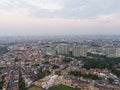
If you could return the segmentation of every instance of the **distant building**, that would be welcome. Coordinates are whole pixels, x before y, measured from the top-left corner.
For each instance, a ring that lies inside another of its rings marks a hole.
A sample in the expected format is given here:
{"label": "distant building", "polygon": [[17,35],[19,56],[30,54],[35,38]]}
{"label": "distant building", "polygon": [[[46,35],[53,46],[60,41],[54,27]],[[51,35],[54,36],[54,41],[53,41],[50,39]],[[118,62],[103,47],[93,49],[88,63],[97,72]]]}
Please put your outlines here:
{"label": "distant building", "polygon": [[82,56],[87,56],[87,46],[83,45],[75,45],[75,47],[74,45],[72,49],[73,55],[73,56],[77,57]]}
{"label": "distant building", "polygon": [[63,44],[58,44],[56,47],[56,49],[58,54],[63,54],[68,55],[69,54],[69,50],[70,46],[67,44],[61,43]]}
{"label": "distant building", "polygon": [[120,57],[120,47],[108,47],[105,49],[105,53],[107,57]]}

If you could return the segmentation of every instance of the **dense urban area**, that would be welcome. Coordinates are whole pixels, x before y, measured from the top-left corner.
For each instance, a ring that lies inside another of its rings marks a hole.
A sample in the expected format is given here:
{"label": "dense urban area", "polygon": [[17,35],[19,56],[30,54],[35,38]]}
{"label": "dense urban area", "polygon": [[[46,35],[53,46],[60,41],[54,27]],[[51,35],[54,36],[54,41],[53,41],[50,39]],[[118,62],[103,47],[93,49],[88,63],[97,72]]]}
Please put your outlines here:
{"label": "dense urban area", "polygon": [[54,38],[48,37],[44,38],[44,37],[31,38],[23,37],[25,38],[17,37],[11,37],[1,38],[0,41],[0,89],[3,90],[120,90],[120,39],[106,38],[82,38],[75,36],[77,37],[66,37],[60,38],[52,37]]}

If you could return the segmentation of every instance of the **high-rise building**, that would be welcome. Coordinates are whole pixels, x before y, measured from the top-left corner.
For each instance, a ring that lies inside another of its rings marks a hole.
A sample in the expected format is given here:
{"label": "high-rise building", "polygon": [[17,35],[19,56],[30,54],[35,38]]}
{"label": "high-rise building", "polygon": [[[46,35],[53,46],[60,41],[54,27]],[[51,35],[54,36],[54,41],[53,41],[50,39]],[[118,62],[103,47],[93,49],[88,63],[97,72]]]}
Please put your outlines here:
{"label": "high-rise building", "polygon": [[63,54],[68,55],[69,53],[69,47],[71,47],[67,44],[61,43],[63,44],[58,44],[56,47],[57,53],[59,54]]}
{"label": "high-rise building", "polygon": [[73,55],[73,56],[78,57],[83,56],[87,56],[87,46],[83,45],[76,45],[74,46],[73,47],[73,51],[72,49]]}
{"label": "high-rise building", "polygon": [[105,49],[105,53],[107,57],[120,57],[120,47],[108,47]]}

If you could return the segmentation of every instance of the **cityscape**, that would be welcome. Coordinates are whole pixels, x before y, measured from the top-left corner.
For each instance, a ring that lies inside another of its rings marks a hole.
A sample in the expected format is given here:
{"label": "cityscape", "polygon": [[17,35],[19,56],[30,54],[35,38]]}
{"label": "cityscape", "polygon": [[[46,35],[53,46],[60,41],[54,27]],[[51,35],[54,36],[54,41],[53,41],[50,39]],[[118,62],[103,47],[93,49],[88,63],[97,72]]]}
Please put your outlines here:
{"label": "cityscape", "polygon": [[[13,39],[9,37],[9,41],[4,36],[5,40],[1,40],[0,47],[0,81],[0,88],[3,90],[54,90],[53,88],[56,86],[64,87],[68,88],[69,87],[74,89],[68,89],[71,90],[120,90],[120,39],[101,39],[103,38],[95,39],[90,38],[88,39],[82,39],[81,37],[77,37],[77,39],[75,39],[76,36],[68,38],[62,38],[62,36],[58,38],[52,37],[49,38],[51,39],[38,39],[42,37],[33,38],[35,39],[26,39],[18,37],[14,37],[17,39]],[[33,89],[35,88],[40,88],[38,89]]]}
{"label": "cityscape", "polygon": [[120,0],[0,0],[0,90],[120,90]]}

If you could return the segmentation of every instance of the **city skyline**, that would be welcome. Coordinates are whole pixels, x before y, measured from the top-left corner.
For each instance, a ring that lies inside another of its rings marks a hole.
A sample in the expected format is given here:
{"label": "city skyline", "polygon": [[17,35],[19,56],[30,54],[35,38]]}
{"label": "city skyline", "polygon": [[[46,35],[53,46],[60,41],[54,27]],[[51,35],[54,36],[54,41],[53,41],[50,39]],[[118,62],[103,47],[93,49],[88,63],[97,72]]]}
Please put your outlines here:
{"label": "city skyline", "polygon": [[120,18],[120,7],[119,5],[120,1],[118,0],[73,0],[46,0],[34,0],[36,1],[30,0],[1,0],[0,3],[0,36],[15,36],[24,35],[22,36],[29,35],[78,35],[119,35],[120,33],[120,27],[119,25],[120,21],[119,16]]}

